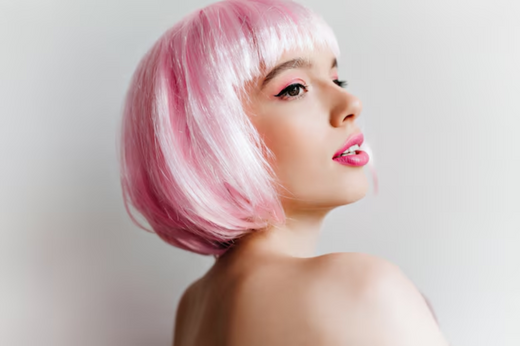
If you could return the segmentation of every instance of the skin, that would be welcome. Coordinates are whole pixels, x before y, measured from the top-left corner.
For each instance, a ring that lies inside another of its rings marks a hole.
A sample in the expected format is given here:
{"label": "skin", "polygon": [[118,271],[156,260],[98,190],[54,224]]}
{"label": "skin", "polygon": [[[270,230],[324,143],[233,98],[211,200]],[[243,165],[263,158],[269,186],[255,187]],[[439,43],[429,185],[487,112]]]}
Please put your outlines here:
{"label": "skin", "polygon": [[[442,346],[447,345],[425,301],[413,283],[392,263],[372,255],[357,253],[335,253],[319,256],[314,254],[325,216],[336,207],[356,202],[367,194],[368,182],[362,167],[344,166],[332,160],[334,154],[351,134],[360,132],[355,122],[362,110],[361,101],[336,83],[339,69],[333,67],[334,55],[327,50],[284,52],[278,64],[297,58],[308,60],[313,65],[283,70],[262,87],[265,75],[252,83],[249,90],[250,100],[245,104],[249,117],[274,155],[271,163],[281,184],[282,204],[287,217],[286,226],[268,228],[240,238],[234,247],[216,261],[209,271],[185,291],[178,305],[173,346],[266,346],[308,346],[369,345],[374,346],[407,345]],[[291,87],[284,97],[275,97],[289,85],[298,83],[306,87]]]}

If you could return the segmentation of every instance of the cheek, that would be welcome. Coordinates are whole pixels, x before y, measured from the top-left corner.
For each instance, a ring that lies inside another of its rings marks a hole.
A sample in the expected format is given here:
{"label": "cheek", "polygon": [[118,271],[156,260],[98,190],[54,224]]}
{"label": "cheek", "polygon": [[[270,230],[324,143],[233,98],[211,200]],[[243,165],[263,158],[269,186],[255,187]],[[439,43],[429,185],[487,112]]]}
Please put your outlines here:
{"label": "cheek", "polygon": [[279,121],[269,124],[263,130],[265,143],[273,152],[276,158],[274,166],[281,180],[292,179],[296,176],[303,178],[310,174],[314,176],[319,165],[318,162],[323,165],[322,157],[326,151],[323,147],[327,144],[319,139],[324,137],[322,134],[326,129],[316,121],[295,121],[287,119],[284,121]]}
{"label": "cheek", "polygon": [[307,182],[311,179],[323,179],[323,170],[327,163],[328,147],[330,147],[330,132],[329,123],[326,118],[326,114],[312,98],[308,98],[300,102],[294,102],[289,105],[281,107],[272,107],[266,106],[260,109],[260,115],[254,119],[254,123],[268,148],[273,152],[275,159],[270,161],[279,178],[286,183],[295,183],[301,180]]}

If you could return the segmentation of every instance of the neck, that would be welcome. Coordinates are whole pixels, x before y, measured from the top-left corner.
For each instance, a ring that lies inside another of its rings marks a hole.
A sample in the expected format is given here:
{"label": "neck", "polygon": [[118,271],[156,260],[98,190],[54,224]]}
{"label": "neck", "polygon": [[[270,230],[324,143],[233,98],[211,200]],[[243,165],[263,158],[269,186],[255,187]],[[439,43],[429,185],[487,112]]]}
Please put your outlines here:
{"label": "neck", "polygon": [[264,229],[255,231],[237,240],[230,252],[250,254],[258,253],[282,256],[287,257],[306,258],[314,256],[324,218],[330,210],[302,210],[290,212],[286,211],[286,223],[281,226],[274,226]]}

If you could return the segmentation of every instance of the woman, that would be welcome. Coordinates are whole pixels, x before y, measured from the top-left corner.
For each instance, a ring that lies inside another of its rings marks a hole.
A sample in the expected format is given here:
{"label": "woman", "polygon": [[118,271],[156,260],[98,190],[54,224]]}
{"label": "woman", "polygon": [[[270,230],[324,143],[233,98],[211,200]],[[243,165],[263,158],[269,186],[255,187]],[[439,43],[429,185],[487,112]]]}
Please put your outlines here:
{"label": "woman", "polygon": [[[355,122],[362,110],[361,101],[344,89],[345,82],[338,80],[338,45],[332,31],[320,17],[298,3],[275,0],[229,0],[212,4],[187,16],[164,34],[143,58],[134,75],[126,98],[121,139],[122,186],[125,202],[145,217],[154,232],[171,245],[215,258],[212,268],[184,292],[177,309],[174,337],[174,346],[266,346],[409,345],[436,346],[447,345],[426,302],[410,280],[393,264],[383,259],[360,253],[335,253],[312,256],[324,218],[333,208],[355,202],[365,196],[369,185],[362,170],[370,158],[361,148],[363,136]],[[132,215],[127,205],[127,210],[136,224],[145,229]]]}

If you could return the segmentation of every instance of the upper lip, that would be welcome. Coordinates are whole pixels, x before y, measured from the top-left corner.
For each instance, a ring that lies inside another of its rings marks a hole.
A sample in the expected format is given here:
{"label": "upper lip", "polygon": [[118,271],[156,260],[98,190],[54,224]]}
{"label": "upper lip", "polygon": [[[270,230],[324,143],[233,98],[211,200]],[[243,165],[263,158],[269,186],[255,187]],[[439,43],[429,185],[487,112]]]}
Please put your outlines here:
{"label": "upper lip", "polygon": [[364,135],[360,132],[356,132],[348,137],[346,141],[342,147],[334,154],[333,158],[335,158],[342,154],[345,151],[352,146],[356,144],[359,146],[361,146],[364,140]]}

